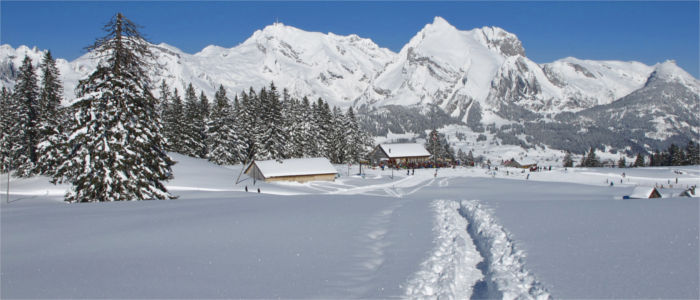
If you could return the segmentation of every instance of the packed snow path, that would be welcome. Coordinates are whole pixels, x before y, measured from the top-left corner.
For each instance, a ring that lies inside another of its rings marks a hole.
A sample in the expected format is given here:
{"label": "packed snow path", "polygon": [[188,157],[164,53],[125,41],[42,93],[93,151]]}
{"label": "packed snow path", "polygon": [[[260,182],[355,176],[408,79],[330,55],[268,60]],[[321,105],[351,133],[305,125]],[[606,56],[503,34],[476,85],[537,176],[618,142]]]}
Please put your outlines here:
{"label": "packed snow path", "polygon": [[[608,169],[533,173],[527,181],[522,173],[488,172],[482,169],[441,169],[435,178],[433,170],[418,170],[411,177],[399,172],[367,170],[367,177],[348,176],[343,167],[338,168],[344,176],[331,183],[255,183],[247,179],[236,185],[237,167],[221,167],[177,155],[176,179],[168,183],[180,200],[68,205],[59,201],[66,186],[50,186],[44,178],[13,179],[12,201],[1,205],[1,298],[239,298],[433,298],[503,297],[545,298],[549,295],[565,298],[698,298],[698,198],[627,201],[618,200],[633,189],[634,182],[609,187],[604,180],[615,177]],[[677,175],[668,168],[629,170],[627,176],[634,181],[648,183],[667,181],[678,176],[681,184],[700,182],[700,171],[690,168]]]}

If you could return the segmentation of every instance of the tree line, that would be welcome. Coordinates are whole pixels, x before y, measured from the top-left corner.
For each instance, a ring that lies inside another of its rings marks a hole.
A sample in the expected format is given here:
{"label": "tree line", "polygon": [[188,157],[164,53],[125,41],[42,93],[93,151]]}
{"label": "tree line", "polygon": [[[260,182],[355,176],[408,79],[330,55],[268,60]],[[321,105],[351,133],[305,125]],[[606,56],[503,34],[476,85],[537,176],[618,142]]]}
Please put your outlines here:
{"label": "tree line", "polygon": [[306,96],[300,100],[290,96],[285,88],[280,95],[274,83],[257,91],[251,87],[248,91],[244,91],[230,99],[223,86],[219,86],[211,105],[203,91],[198,94],[190,83],[184,93],[184,102],[177,89],[172,89],[163,81],[160,85],[160,111],[162,115],[167,150],[195,157],[206,158],[217,164],[234,164],[258,160],[312,157],[325,157],[334,163],[358,162],[366,153],[372,142],[370,136],[359,128],[352,106],[345,113],[336,107],[331,108],[321,97],[311,103]]}
{"label": "tree line", "polygon": [[[684,149],[672,143],[665,151],[656,150],[652,153],[646,155],[638,153],[633,163],[628,164],[625,157],[619,158],[616,165],[621,168],[628,167],[661,166],[673,166],[696,165],[700,165],[700,146],[690,140]],[[602,164],[595,153],[595,148],[591,148],[587,153],[584,153],[580,162],[577,166],[582,167],[601,167]],[[567,151],[563,159],[563,167],[574,167],[574,162],[571,153]]]}

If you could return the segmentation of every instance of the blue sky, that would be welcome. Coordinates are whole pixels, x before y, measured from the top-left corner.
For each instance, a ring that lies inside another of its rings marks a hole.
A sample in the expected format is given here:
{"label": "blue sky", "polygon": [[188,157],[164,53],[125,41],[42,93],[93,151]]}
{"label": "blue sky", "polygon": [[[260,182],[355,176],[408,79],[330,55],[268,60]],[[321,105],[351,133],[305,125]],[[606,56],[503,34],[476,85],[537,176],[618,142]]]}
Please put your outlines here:
{"label": "blue sky", "polygon": [[673,2],[635,2],[631,1],[611,2],[529,2],[525,1],[507,2],[396,2],[323,2],[319,1],[297,2],[214,2],[192,1],[116,2],[59,1],[49,2],[2,0],[0,4],[0,42],[16,47],[22,44],[52,50],[55,56],[73,60],[84,53],[83,48],[102,35],[101,28],[118,10],[133,21],[144,26],[142,30],[153,43],[165,42],[192,54],[211,44],[226,47],[232,47],[242,42],[255,31],[278,20],[285,24],[309,31],[331,32],[344,35],[354,33],[372,40],[379,45],[397,52],[411,37],[436,16],[441,16],[458,28],[465,30],[485,26],[498,26],[517,35],[523,43],[527,56],[536,62],[543,63],[570,56],[584,59],[633,60],[651,64],[669,59],[675,59],[677,64],[696,77],[699,73],[699,1]]}

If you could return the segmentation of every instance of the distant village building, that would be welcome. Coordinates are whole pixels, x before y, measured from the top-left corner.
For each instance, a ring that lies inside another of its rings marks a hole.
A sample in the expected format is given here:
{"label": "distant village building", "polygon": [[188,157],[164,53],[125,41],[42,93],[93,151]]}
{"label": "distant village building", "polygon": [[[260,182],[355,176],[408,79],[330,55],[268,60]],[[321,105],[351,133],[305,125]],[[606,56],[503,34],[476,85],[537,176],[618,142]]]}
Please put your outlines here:
{"label": "distant village building", "polygon": [[425,149],[423,145],[416,143],[400,143],[396,144],[380,144],[376,146],[369,156],[371,163],[375,165],[384,162],[388,164],[397,164],[422,163],[428,161],[430,157],[430,153]]}
{"label": "distant village building", "polygon": [[511,158],[511,159],[504,162],[503,163],[502,165],[507,167],[520,168],[523,166],[519,163],[513,158]]}
{"label": "distant village building", "polygon": [[528,164],[522,164],[518,162],[513,158],[509,159],[511,160],[507,160],[502,163],[503,166],[515,168],[529,169],[531,171],[536,171],[537,169],[537,165],[536,163]]}
{"label": "distant village building", "polygon": [[338,171],[335,169],[327,158],[304,158],[302,159],[270,160],[260,161],[254,161],[246,168],[245,173],[253,179],[266,181],[295,181],[299,182],[316,181],[334,181]]}
{"label": "distant village building", "polygon": [[656,198],[660,198],[662,197],[659,191],[654,187],[645,187],[637,186],[629,196],[625,196],[624,198],[629,199],[639,199]]}

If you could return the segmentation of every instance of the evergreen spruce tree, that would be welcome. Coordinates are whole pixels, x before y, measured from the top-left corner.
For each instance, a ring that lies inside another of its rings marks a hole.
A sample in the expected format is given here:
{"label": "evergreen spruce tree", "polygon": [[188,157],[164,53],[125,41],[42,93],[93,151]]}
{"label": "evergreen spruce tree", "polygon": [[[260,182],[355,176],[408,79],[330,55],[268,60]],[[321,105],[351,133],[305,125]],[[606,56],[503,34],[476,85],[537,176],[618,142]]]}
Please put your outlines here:
{"label": "evergreen spruce tree", "polygon": [[346,136],[348,139],[347,152],[347,156],[350,162],[354,163],[358,163],[362,159],[365,146],[364,140],[363,133],[360,128],[353,109],[352,107],[349,107],[346,114]]}
{"label": "evergreen spruce tree", "polygon": [[68,137],[66,133],[69,125],[66,122],[65,110],[61,105],[63,89],[59,78],[60,74],[50,51],[46,51],[40,67],[41,71],[41,85],[39,97],[39,123],[38,128],[39,138],[37,146],[38,159],[37,164],[37,169],[38,173],[46,175],[53,175],[60,164],[67,154],[66,144]]}
{"label": "evergreen spruce tree", "polygon": [[302,155],[301,157],[313,157],[313,152],[317,147],[315,146],[316,142],[316,125],[311,104],[308,98],[304,96],[299,104],[299,119],[301,123],[299,131],[300,137],[297,146]]}
{"label": "evergreen spruce tree", "polygon": [[467,155],[466,157],[466,161],[467,165],[472,166],[474,165],[475,161],[475,159],[473,155],[472,150],[470,150]]}
{"label": "evergreen spruce tree", "polygon": [[87,49],[103,57],[96,69],[88,78],[80,81],[77,90],[78,97],[72,107],[75,120],[68,142],[71,150],[67,159],[58,169],[57,176],[72,183],[72,187],[66,196],[66,202],[80,202],[159,199],[173,198],[161,182],[172,177],[171,170],[172,161],[164,151],[161,122],[156,112],[156,99],[150,94],[147,71],[147,59],[152,58],[148,44],[137,30],[137,26],[118,12],[103,29],[108,33]]}
{"label": "evergreen spruce tree", "polygon": [[633,167],[644,167],[645,165],[644,157],[640,152],[636,157],[636,158],[633,164]]}
{"label": "evergreen spruce tree", "polygon": [[624,156],[621,156],[617,163],[618,168],[626,168],[627,166],[626,160]]}
{"label": "evergreen spruce tree", "polygon": [[35,70],[29,57],[25,57],[19,71],[14,93],[14,106],[13,104],[14,121],[10,133],[16,141],[12,145],[13,158],[17,169],[16,174],[23,177],[30,176],[38,172],[36,167],[38,158],[37,151],[37,145],[40,137],[39,128],[39,90]]}
{"label": "evergreen spruce tree", "polygon": [[444,159],[451,160],[449,161],[454,161],[455,158],[454,151],[447,140],[445,138],[443,141],[443,155]]}
{"label": "evergreen spruce tree", "polygon": [[184,141],[186,136],[183,128],[185,128],[184,111],[184,105],[177,89],[174,89],[170,96],[170,100],[165,108],[163,120],[164,134],[165,138],[167,141],[167,150],[184,154]]}
{"label": "evergreen spruce tree", "polygon": [[[243,141],[245,150],[244,157],[245,164],[254,158],[256,151],[256,143],[257,145],[256,136],[254,130],[256,118],[254,104],[255,106],[255,100],[248,94],[242,91],[239,111],[237,113],[239,135]],[[252,96],[255,97],[255,94],[251,88]]]}
{"label": "evergreen spruce tree", "polygon": [[658,149],[653,152],[655,153],[650,154],[650,161],[649,166],[660,166],[661,156],[660,151],[659,153]]}
{"label": "evergreen spruce tree", "polygon": [[287,142],[285,152],[289,158],[299,158],[304,157],[304,148],[305,142],[304,137],[305,135],[301,104],[297,99],[291,98],[283,102],[283,112],[284,126],[287,130]]}
{"label": "evergreen spruce tree", "polygon": [[585,166],[588,167],[599,167],[600,165],[600,163],[595,153],[595,149],[592,147],[589,152],[585,159]]}
{"label": "evergreen spruce tree", "polygon": [[686,165],[700,165],[700,147],[697,146],[699,145],[693,142],[694,141],[689,141],[686,147]]}
{"label": "evergreen spruce tree", "polygon": [[182,128],[183,134],[182,146],[183,144],[182,154],[194,157],[203,158],[205,157],[205,142],[204,137],[205,125],[202,111],[199,99],[197,97],[196,92],[192,84],[190,82],[185,93],[185,100],[184,123]]}
{"label": "evergreen spruce tree", "polygon": [[4,108],[0,110],[0,172],[3,173],[9,172],[14,169],[13,165],[12,148],[13,143],[12,126],[15,122],[14,107],[13,102],[11,99],[11,94],[4,86],[0,91],[0,107]]}
{"label": "evergreen spruce tree", "polygon": [[207,157],[209,150],[208,146],[206,142],[207,138],[207,128],[210,116],[210,107],[208,99],[202,90],[199,97],[199,109],[201,116],[200,118],[201,122],[201,128],[199,128],[200,139],[203,143],[203,147],[200,150],[199,156],[203,158]]}
{"label": "evergreen spruce tree", "polygon": [[572,167],[573,167],[573,161],[571,153],[568,151],[566,151],[566,153],[563,159],[563,167],[567,168]]}
{"label": "evergreen spruce tree", "polygon": [[459,148],[456,157],[457,157],[457,161],[458,159],[462,165],[467,165],[466,160],[467,162],[467,157],[466,155],[461,148]]}
{"label": "evergreen spruce tree", "polygon": [[233,110],[226,95],[225,90],[221,84],[215,95],[214,106],[211,112],[207,127],[207,144],[209,151],[207,155],[208,160],[220,165],[225,164],[235,164],[241,162],[241,157],[244,150],[243,144],[236,131]]}
{"label": "evergreen spruce tree", "polygon": [[[322,156],[321,145],[321,139],[323,139],[321,128],[320,124],[321,114],[318,101],[310,102],[308,106],[308,130],[306,139],[308,142],[307,147],[305,150],[305,156],[310,157],[318,157]],[[302,102],[308,100],[305,96]]]}
{"label": "evergreen spruce tree", "polygon": [[338,107],[334,107],[332,111],[331,125],[329,129],[330,138],[328,140],[328,152],[330,156],[329,158],[332,163],[340,164],[346,162],[346,154],[348,143],[347,139],[348,135],[347,129],[349,124],[342,112]]}
{"label": "evergreen spruce tree", "polygon": [[160,92],[160,95],[158,99],[157,112],[160,117],[164,121],[168,110],[168,106],[171,96],[170,89],[164,79],[163,79],[159,88]]}
{"label": "evergreen spruce tree", "polygon": [[682,166],[685,160],[685,155],[684,151],[674,144],[670,144],[672,145],[669,148],[669,154],[668,159],[669,157],[669,161],[668,165],[675,166]]}
{"label": "evergreen spruce tree", "polygon": [[438,131],[434,128],[429,134],[425,145],[426,149],[430,154],[431,152],[431,160],[436,161],[441,158],[440,154],[442,150],[443,146],[442,148],[440,144],[440,139]]}
{"label": "evergreen spruce tree", "polygon": [[315,129],[317,133],[314,138],[315,138],[316,152],[315,156],[325,157],[330,159],[329,141],[331,137],[332,123],[332,114],[329,105],[325,101],[318,97],[314,112],[314,119],[316,124]]}
{"label": "evergreen spruce tree", "polygon": [[279,100],[279,96],[273,83],[271,82],[269,92],[262,88],[260,95],[265,111],[262,115],[260,126],[264,128],[263,134],[259,137],[260,143],[259,159],[283,159],[287,157],[285,153],[285,145],[287,141],[287,137],[282,118],[282,105]]}

